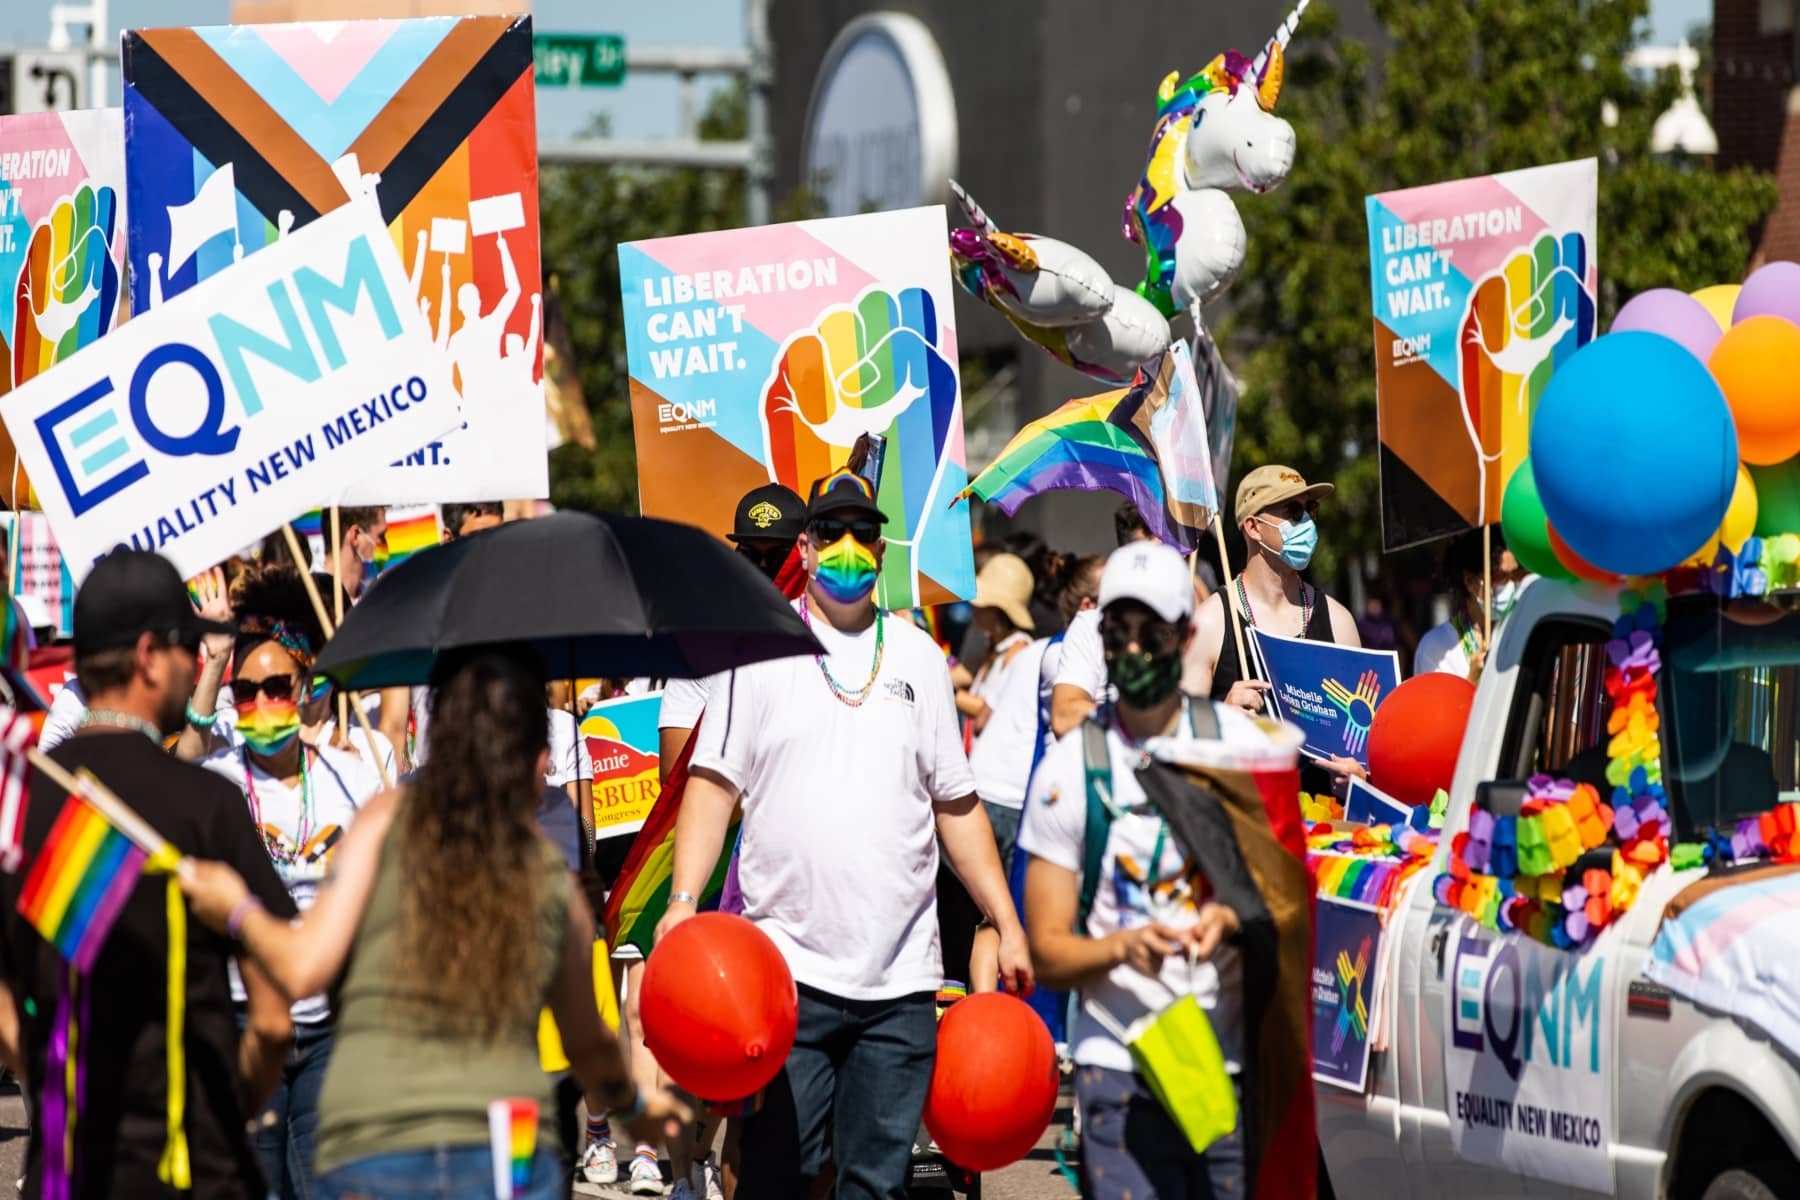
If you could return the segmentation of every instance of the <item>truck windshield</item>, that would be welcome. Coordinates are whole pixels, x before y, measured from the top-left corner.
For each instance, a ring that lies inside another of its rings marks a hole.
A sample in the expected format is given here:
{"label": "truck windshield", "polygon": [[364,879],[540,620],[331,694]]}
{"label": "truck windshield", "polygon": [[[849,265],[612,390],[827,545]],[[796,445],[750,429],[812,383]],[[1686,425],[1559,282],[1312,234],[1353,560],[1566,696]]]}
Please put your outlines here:
{"label": "truck windshield", "polygon": [[1711,598],[1697,597],[1672,600],[1663,644],[1659,696],[1665,781],[1679,833],[1685,837],[1707,828],[1728,829],[1740,817],[1766,811],[1781,802],[1800,799],[1800,613],[1761,603],[1723,605]]}

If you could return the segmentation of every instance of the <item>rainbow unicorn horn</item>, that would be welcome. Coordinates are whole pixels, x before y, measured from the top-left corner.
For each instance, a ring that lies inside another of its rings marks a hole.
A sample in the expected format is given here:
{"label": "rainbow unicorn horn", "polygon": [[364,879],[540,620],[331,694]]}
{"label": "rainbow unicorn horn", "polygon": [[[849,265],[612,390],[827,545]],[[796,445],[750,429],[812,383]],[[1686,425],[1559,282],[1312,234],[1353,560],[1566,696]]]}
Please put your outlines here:
{"label": "rainbow unicorn horn", "polygon": [[531,1184],[539,1122],[539,1102],[529,1098],[494,1099],[489,1105],[490,1139],[493,1156],[496,1200],[510,1200],[525,1193]]}
{"label": "rainbow unicorn horn", "polygon": [[1299,0],[1298,4],[1281,24],[1262,52],[1251,64],[1248,79],[1256,84],[1258,102],[1265,111],[1274,112],[1283,81],[1285,66],[1285,51],[1310,0]]}

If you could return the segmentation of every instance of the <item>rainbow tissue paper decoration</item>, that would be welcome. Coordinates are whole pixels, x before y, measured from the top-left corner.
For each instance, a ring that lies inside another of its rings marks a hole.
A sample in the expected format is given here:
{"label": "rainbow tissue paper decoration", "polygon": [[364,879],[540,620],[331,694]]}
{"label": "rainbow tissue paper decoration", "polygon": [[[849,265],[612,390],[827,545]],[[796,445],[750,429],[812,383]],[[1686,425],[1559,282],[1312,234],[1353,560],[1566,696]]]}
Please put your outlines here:
{"label": "rainbow tissue paper decoration", "polygon": [[492,1100],[488,1109],[495,1181],[496,1200],[510,1200],[525,1193],[531,1185],[539,1122],[539,1103],[529,1097]]}

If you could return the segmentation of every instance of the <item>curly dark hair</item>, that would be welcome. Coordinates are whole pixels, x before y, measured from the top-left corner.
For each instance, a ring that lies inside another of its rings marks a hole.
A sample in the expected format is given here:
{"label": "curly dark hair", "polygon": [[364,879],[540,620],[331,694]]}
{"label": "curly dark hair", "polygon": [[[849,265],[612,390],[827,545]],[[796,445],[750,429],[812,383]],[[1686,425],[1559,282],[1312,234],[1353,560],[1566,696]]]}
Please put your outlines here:
{"label": "curly dark hair", "polygon": [[[302,579],[290,561],[249,564],[232,585],[230,596],[234,615],[240,623],[252,617],[282,622],[306,640],[314,656],[323,648],[325,636]],[[271,640],[267,633],[240,633],[236,640],[236,660],[240,663],[262,643]]]}
{"label": "curly dark hair", "polygon": [[521,648],[489,647],[460,652],[433,672],[429,757],[404,791],[396,819],[402,882],[402,910],[397,961],[398,977],[418,983],[422,1019],[450,1032],[492,1040],[538,1011],[544,967],[539,924],[544,885],[535,812],[544,786],[536,760],[549,741],[542,665]]}

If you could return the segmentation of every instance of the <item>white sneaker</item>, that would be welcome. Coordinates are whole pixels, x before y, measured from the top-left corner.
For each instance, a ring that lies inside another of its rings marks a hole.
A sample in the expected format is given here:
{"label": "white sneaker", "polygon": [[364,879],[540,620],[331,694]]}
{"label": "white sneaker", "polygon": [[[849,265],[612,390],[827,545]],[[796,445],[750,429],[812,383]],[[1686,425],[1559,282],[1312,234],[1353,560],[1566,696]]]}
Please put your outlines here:
{"label": "white sneaker", "polygon": [[[695,1163],[691,1171],[688,1182],[694,1200],[724,1200],[721,1170],[715,1158],[709,1154],[706,1158]],[[676,1193],[671,1192],[671,1200],[675,1200]]]}
{"label": "white sneaker", "polygon": [[665,1192],[661,1169],[657,1161],[647,1156],[634,1154],[629,1171],[629,1191],[632,1195],[649,1196],[662,1196]]}
{"label": "white sneaker", "polygon": [[595,1184],[611,1184],[616,1182],[619,1174],[614,1143],[610,1140],[590,1141],[583,1154],[580,1164],[580,1171],[584,1181]]}

